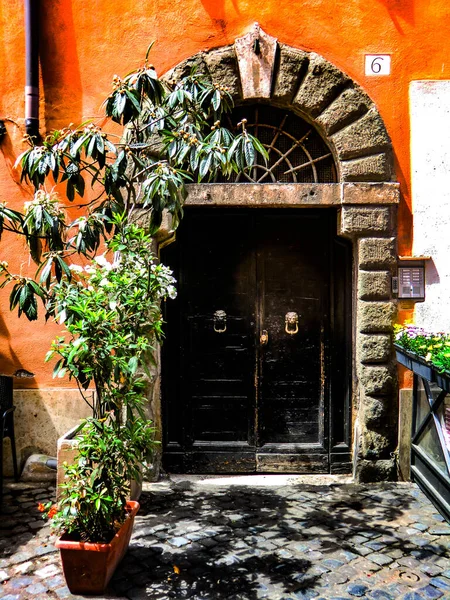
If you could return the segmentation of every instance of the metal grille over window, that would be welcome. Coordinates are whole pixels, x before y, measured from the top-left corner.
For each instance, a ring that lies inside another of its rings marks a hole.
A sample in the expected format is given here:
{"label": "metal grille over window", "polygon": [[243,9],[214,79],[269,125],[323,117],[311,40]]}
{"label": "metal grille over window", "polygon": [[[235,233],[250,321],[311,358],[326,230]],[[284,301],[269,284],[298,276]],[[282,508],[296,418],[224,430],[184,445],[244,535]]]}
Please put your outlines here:
{"label": "metal grille over window", "polygon": [[217,178],[216,182],[224,182],[228,181],[244,183],[333,183],[337,181],[336,169],[333,157],[330,150],[315,128],[294,113],[267,105],[243,105],[234,109],[231,115],[225,115],[223,125],[236,132],[238,123],[243,118],[247,119],[247,131],[257,137],[266,148],[270,158],[267,163],[258,155],[257,164],[252,168],[244,173],[232,176],[229,180],[223,177]]}

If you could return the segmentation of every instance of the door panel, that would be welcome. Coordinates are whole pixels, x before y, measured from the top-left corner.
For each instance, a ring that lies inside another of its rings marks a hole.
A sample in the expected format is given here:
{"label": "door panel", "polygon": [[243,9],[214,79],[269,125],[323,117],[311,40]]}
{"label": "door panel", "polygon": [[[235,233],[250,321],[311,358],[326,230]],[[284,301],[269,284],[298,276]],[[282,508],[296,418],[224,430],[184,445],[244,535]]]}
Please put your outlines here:
{"label": "door panel", "polygon": [[[300,469],[303,463],[307,469],[316,458],[323,467],[323,458],[316,455],[328,452],[324,419],[324,338],[328,331],[328,287],[329,229],[327,219],[316,213],[289,218],[281,214],[262,216],[258,221],[258,275],[260,306],[260,327],[268,331],[268,343],[260,348],[259,391],[259,421],[258,454],[269,454],[264,457],[258,456],[258,468],[279,470],[282,463],[296,464],[296,469]],[[285,317],[288,312],[295,312],[298,316],[298,326],[288,327],[288,331],[299,330],[293,334],[286,333]],[[282,458],[279,454],[287,454],[292,456]],[[314,455],[300,457],[299,453]]]}
{"label": "door panel", "polygon": [[[230,444],[234,451],[236,444],[245,447],[253,443],[253,431],[250,427],[251,417],[254,413],[254,394],[252,380],[254,345],[254,328],[249,317],[252,313],[254,270],[252,266],[253,257],[249,250],[248,233],[251,223],[248,217],[236,219],[231,215],[222,214],[211,223],[207,215],[198,214],[189,219],[189,228],[180,234],[181,259],[180,306],[182,317],[182,352],[181,371],[183,378],[183,388],[180,392],[180,402],[185,408],[184,438],[182,443],[184,448],[204,447],[206,452],[219,448],[225,450]],[[219,310],[225,313],[227,321],[215,323],[214,313]],[[234,243],[230,244],[230,231],[235,233]]]}
{"label": "door panel", "polygon": [[[328,389],[330,319],[330,250],[333,237],[330,230],[336,215],[328,211],[297,211],[191,210],[187,214],[177,236],[177,243],[165,249],[161,259],[172,267],[179,282],[178,300],[166,303],[167,338],[163,348],[163,405],[164,439],[163,464],[171,472],[253,472],[260,471],[325,472],[329,470]],[[298,330],[293,336],[286,332],[285,316],[289,311],[298,313]],[[224,311],[227,320],[215,320],[215,311]],[[259,342],[264,330],[268,335],[267,345]]]}

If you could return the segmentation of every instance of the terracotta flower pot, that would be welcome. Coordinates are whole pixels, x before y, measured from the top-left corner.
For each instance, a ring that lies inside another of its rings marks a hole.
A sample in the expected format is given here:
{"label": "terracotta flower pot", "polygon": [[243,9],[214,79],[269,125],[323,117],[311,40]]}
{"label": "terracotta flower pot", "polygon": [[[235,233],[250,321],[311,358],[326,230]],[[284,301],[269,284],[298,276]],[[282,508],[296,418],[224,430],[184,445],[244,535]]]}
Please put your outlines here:
{"label": "terracotta flower pot", "polygon": [[99,594],[103,592],[108,584],[117,566],[124,556],[128,547],[132,531],[135,516],[140,506],[138,502],[127,501],[128,517],[110,543],[96,543],[73,541],[67,536],[63,535],[55,544],[60,551],[63,570],[67,585],[72,594]]}

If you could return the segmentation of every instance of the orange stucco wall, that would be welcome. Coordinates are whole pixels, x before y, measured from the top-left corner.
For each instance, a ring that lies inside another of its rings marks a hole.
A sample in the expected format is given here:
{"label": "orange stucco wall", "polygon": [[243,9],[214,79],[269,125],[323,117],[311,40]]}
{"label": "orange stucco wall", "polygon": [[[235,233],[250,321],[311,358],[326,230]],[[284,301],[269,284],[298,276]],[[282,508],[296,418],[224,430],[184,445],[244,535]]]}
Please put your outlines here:
{"label": "orange stucco wall", "polygon": [[[397,179],[401,183],[402,199],[399,216],[400,228],[400,252],[405,255],[410,249],[412,229],[410,190],[408,87],[412,79],[450,79],[450,5],[447,0],[293,0],[128,0],[87,2],[80,0],[41,0],[42,12],[41,37],[41,126],[48,130],[101,115],[100,104],[109,91],[112,74],[123,75],[140,64],[150,40],[156,40],[151,59],[160,73],[200,50],[232,43],[257,20],[265,31],[287,44],[319,53],[347,73],[364,88],[378,106],[392,140],[395,153]],[[24,100],[24,58],[23,3],[18,0],[3,0],[0,6],[0,17],[3,27],[0,34],[0,117],[6,120],[8,135],[0,147],[0,199],[19,208],[31,192],[19,182],[11,167],[22,148]],[[19,320],[9,314],[6,293],[0,295],[0,371],[9,373],[20,367],[36,373],[36,377],[24,384],[32,387],[53,385],[50,366],[43,366],[43,359],[57,328],[51,325],[30,324],[24,319]],[[368,77],[364,76],[364,57],[365,53],[391,53],[392,71],[389,77]],[[0,248],[0,257],[28,269],[22,245],[6,236]]]}

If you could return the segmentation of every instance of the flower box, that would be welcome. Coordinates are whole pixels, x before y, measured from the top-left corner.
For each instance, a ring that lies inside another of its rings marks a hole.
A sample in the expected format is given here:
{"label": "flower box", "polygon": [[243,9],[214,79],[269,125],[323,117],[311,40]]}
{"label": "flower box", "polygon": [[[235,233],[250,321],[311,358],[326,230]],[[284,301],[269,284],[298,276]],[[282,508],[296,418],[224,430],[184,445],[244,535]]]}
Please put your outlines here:
{"label": "flower box", "polygon": [[421,377],[431,382],[436,381],[436,367],[431,363],[430,363],[423,358],[416,354],[406,350],[397,344],[394,344],[397,360],[398,362]]}
{"label": "flower box", "polygon": [[104,592],[116,568],[126,553],[132,532],[134,518],[139,508],[139,504],[130,500],[127,504],[128,517],[110,543],[98,543],[82,542],[71,539],[68,535],[63,535],[55,544],[60,551],[64,574],[68,588],[74,594],[100,594]]}
{"label": "flower box", "polygon": [[393,344],[396,352],[397,362],[430,382],[435,383],[440,388],[450,394],[450,373],[438,371],[438,367],[416,354],[406,350],[397,344]]}
{"label": "flower box", "polygon": [[436,373],[435,375],[435,379],[437,386],[448,393],[450,393],[450,374],[444,373]]}
{"label": "flower box", "polygon": [[408,353],[403,349],[400,347],[396,345],[394,345],[396,353],[396,358],[398,363],[406,367],[407,369],[412,370],[412,360]]}

